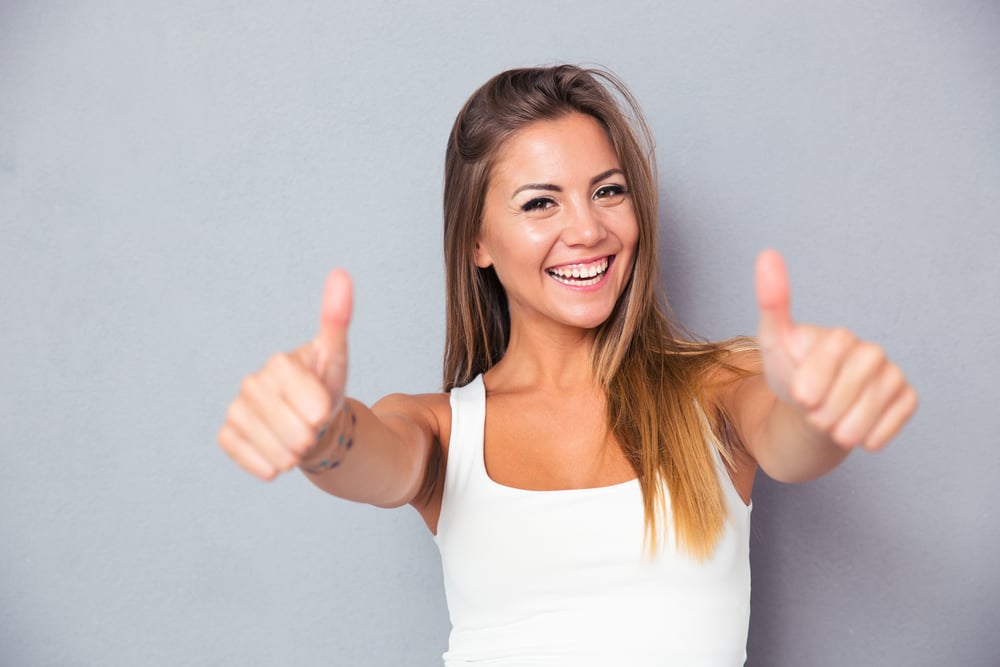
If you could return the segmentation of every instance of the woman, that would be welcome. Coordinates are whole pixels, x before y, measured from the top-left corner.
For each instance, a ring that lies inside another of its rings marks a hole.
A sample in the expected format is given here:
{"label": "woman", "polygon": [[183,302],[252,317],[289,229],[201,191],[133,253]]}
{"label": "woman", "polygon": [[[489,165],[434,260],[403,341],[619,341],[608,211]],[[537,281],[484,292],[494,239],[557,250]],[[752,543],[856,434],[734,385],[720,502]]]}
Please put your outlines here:
{"label": "woman", "polygon": [[448,318],[443,394],[390,395],[369,408],[345,396],[351,288],[347,275],[335,270],[327,280],[318,337],[290,353],[274,355],[261,371],[246,378],[219,434],[220,445],[241,467],[265,480],[298,466],[314,484],[335,495],[388,508],[410,503],[421,513],[441,550],[453,630],[445,664],[562,665],[732,665],[744,662],[749,609],[749,503],[756,470],[787,482],[810,480],[836,467],[856,445],[879,450],[897,433],[916,408],[916,394],[881,349],[846,332],[794,323],[790,318],[788,281],[780,256],[768,250],[758,258],[759,343],[743,338],[719,343],[691,343],[668,318],[658,290],[656,178],[648,129],[627,90],[610,74],[564,66],[506,71],[480,87],[460,112],[448,142],[444,199]]}

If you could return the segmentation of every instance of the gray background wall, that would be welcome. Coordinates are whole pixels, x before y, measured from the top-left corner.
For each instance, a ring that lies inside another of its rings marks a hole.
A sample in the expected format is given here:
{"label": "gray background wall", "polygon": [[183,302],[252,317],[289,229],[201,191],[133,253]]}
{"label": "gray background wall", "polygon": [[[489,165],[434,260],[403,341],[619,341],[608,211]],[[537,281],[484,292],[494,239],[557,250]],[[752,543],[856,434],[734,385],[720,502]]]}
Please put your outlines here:
{"label": "gray background wall", "polygon": [[436,549],[415,511],[382,511],[325,497],[295,474],[267,486],[239,472],[216,447],[213,436],[241,377],[273,353],[313,336],[323,275],[334,265],[352,270],[357,287],[351,391],[369,402],[390,391],[436,391],[443,335],[443,274],[439,239],[442,156],[447,130],[462,101],[487,77],[509,66],[560,62],[601,63],[622,75],[642,102],[659,141],[666,289],[686,325],[712,338],[755,330],[751,264],[760,247],[776,246],[787,254],[799,319],[847,326],[882,342],[922,392],[922,409],[897,442],[879,456],[858,454],[824,480],[794,488],[761,480],[755,494],[753,616],[749,646],[750,666],[999,665],[1000,536],[996,329],[1000,299],[1000,6],[995,2],[580,2],[524,3],[5,2],[0,5],[0,661],[4,665],[435,665],[446,646],[448,624]]}

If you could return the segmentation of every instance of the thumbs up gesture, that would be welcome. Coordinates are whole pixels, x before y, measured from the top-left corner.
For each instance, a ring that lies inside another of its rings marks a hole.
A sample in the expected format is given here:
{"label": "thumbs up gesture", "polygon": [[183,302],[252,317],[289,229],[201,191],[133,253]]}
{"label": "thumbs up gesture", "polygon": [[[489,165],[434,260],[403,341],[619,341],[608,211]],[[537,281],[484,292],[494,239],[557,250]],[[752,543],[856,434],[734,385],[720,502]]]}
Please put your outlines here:
{"label": "thumbs up gesture", "polygon": [[243,468],[263,480],[270,480],[302,463],[316,448],[321,431],[341,410],[344,403],[348,362],[347,349],[347,333],[352,309],[352,285],[347,272],[336,270],[328,275],[323,293],[318,334],[313,340],[290,352],[276,354],[267,361],[263,368],[243,379],[238,395],[228,408],[225,422],[218,432],[218,441],[223,450]]}
{"label": "thumbs up gesture", "polygon": [[845,328],[826,328],[794,322],[790,313],[790,286],[784,262],[780,254],[768,249],[759,255],[756,265],[756,295],[760,314],[758,334],[764,371],[769,387],[778,398],[799,408],[811,427],[845,449],[860,445],[869,450],[881,449],[899,431],[917,407],[917,395],[897,366],[888,360],[882,348],[873,343],[861,340]]}

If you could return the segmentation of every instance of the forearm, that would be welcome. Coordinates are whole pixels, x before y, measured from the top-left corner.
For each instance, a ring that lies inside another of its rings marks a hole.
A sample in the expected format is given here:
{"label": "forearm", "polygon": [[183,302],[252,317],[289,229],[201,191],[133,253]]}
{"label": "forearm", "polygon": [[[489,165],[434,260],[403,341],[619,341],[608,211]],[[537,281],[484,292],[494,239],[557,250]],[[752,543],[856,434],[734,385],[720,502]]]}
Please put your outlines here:
{"label": "forearm", "polygon": [[806,413],[802,408],[773,397],[773,402],[764,421],[760,438],[754,454],[761,469],[772,478],[784,482],[804,482],[819,477],[836,467],[848,456],[850,450],[837,445],[828,434],[817,429],[809,423]]}
{"label": "forearm", "polygon": [[423,437],[418,428],[400,416],[392,414],[380,415],[355,399],[345,399],[345,409],[336,416],[312,452],[304,458],[299,467],[310,481],[326,492],[345,499],[385,507],[397,507],[409,502],[420,487],[426,463],[425,448],[414,446],[413,441]]}

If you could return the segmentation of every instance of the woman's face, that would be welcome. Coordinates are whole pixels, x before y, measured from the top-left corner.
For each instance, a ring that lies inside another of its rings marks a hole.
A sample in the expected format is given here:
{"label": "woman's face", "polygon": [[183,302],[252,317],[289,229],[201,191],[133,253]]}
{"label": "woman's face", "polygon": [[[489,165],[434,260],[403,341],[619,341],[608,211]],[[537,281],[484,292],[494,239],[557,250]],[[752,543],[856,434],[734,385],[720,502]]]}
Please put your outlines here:
{"label": "woman's face", "polygon": [[632,272],[639,230],[620,163],[602,126],[591,116],[575,113],[550,121],[539,121],[524,128],[507,141],[491,174],[475,256],[477,265],[482,268],[493,266],[508,296],[512,327],[556,325],[589,330],[603,323],[610,315]]}

